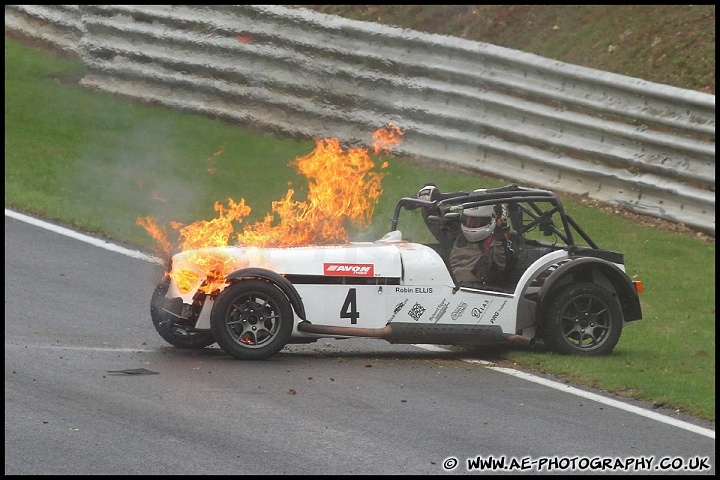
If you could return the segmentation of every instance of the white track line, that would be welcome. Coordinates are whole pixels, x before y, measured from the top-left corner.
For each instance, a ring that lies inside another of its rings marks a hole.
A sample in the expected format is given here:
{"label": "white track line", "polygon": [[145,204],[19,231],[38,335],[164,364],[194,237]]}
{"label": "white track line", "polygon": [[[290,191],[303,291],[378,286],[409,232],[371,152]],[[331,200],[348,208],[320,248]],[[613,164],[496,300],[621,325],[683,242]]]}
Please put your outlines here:
{"label": "white track line", "polygon": [[9,344],[5,342],[5,348],[11,348],[26,349],[30,348],[33,350],[44,349],[48,350],[79,351],[115,352],[146,353],[155,353],[157,349],[132,348],[124,347],[98,347],[80,346],[58,345],[34,345],[22,343]]}
{"label": "white track line", "polygon": [[[480,364],[487,368],[555,389],[581,397],[642,416],[715,439],[715,431],[673,418],[617,400],[579,389],[566,384],[544,378],[526,372],[504,367],[500,367],[489,361],[473,359],[460,359],[466,362]],[[450,350],[434,345],[426,345],[416,344],[417,347],[432,351],[443,352],[449,352]]]}
{"label": "white track line", "polygon": [[110,243],[107,241],[79,233],[64,227],[55,225],[5,208],[5,215],[18,220],[64,235],[107,250],[112,251],[151,262],[157,263],[159,259],[148,255],[139,251],[129,249]]}
{"label": "white track line", "polygon": [[[503,367],[498,367],[494,363],[481,360],[469,359],[460,359],[466,362],[480,364],[488,368],[552,388],[639,415],[715,439],[715,431],[698,426],[616,400],[589,392],[561,383],[553,381],[517,370]],[[115,245],[104,240],[92,237],[22,214],[12,211],[6,208],[5,215],[48,230],[112,251],[151,262],[158,262],[158,259],[140,252]],[[431,351],[448,352],[448,349],[434,345],[424,345],[418,344],[414,346]]]}

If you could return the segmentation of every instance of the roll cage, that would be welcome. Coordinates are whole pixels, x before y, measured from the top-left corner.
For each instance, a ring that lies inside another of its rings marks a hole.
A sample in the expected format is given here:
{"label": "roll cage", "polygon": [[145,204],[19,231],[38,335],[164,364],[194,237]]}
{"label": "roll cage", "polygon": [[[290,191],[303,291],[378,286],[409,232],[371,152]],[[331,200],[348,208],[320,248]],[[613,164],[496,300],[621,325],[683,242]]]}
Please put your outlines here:
{"label": "roll cage", "polygon": [[[578,235],[593,249],[600,249],[590,237],[565,211],[558,197],[550,191],[522,187],[513,184],[502,187],[477,191],[466,191],[442,193],[438,199],[433,201],[422,200],[414,196],[401,198],[396,205],[392,219],[391,230],[398,230],[400,211],[422,208],[427,225],[443,227],[459,222],[463,209],[500,203],[507,205],[509,222],[512,229],[521,237],[527,232],[538,226],[545,237],[556,235],[568,246],[576,245],[574,233]],[[553,221],[554,216],[559,219],[560,227]],[[530,222],[525,222],[525,215]]]}

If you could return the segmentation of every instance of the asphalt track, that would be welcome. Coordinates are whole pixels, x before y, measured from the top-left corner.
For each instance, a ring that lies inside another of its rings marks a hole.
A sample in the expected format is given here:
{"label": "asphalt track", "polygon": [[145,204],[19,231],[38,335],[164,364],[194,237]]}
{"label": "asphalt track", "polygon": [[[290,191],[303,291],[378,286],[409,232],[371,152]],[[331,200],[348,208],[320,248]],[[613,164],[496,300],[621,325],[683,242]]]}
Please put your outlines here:
{"label": "asphalt track", "polygon": [[[170,348],[155,332],[149,318],[149,297],[161,271],[147,254],[5,209],[5,474],[340,474],[554,473],[577,473],[715,474],[714,425],[648,405],[498,365],[489,358],[469,358],[461,351],[443,347],[396,345],[370,339],[321,341],[314,344],[289,346],[268,361],[238,362],[214,346],[197,353]],[[490,468],[485,461],[506,462]]]}

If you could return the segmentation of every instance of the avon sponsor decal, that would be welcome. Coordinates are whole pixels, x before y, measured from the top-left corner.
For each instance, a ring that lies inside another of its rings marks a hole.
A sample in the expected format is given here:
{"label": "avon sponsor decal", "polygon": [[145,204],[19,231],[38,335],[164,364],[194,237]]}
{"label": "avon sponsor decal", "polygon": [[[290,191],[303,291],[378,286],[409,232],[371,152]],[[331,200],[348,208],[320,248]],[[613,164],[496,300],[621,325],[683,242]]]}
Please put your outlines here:
{"label": "avon sponsor decal", "polygon": [[374,264],[359,264],[337,263],[324,263],[324,275],[333,276],[365,276],[374,277]]}

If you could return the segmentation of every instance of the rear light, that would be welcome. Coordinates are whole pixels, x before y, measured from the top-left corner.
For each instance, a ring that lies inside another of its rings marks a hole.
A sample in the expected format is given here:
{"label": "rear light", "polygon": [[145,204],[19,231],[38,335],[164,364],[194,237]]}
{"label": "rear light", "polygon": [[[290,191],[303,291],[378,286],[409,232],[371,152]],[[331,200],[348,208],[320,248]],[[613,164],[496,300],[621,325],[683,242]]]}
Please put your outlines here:
{"label": "rear light", "polygon": [[638,281],[633,281],[634,286],[637,294],[641,294],[643,290],[643,286],[642,281],[636,280]]}

